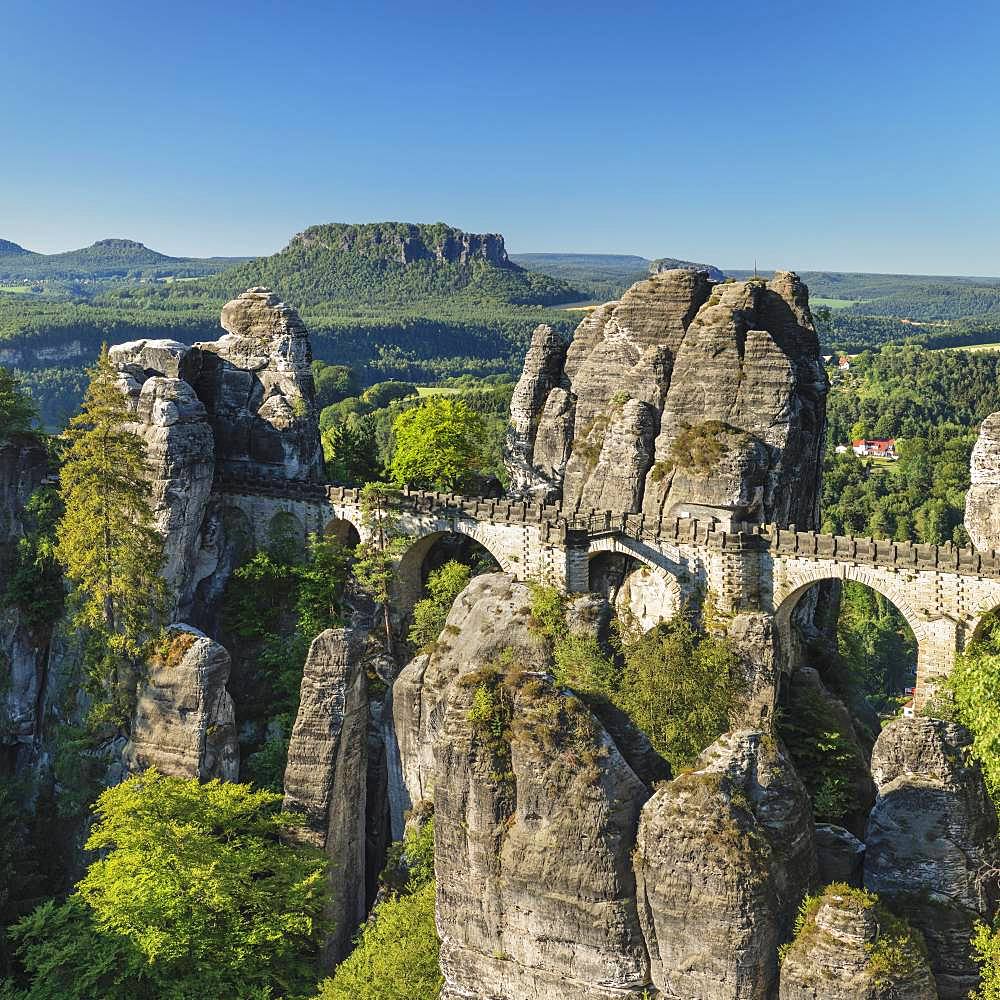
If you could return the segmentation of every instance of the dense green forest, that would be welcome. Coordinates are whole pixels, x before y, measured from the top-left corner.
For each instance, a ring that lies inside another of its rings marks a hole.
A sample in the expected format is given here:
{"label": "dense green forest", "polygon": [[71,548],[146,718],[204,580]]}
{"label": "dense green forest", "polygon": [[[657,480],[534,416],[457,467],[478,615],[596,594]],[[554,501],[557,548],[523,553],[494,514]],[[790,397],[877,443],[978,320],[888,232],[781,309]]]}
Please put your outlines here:
{"label": "dense green forest", "polygon": [[[981,420],[1000,408],[1000,352],[931,351],[914,345],[892,345],[856,357],[849,372],[836,374],[828,405],[828,433],[822,509],[824,531],[933,542],[968,542],[962,525],[965,492],[969,482],[969,460]],[[898,462],[886,463],[835,452],[836,447],[859,437],[897,437]]]}

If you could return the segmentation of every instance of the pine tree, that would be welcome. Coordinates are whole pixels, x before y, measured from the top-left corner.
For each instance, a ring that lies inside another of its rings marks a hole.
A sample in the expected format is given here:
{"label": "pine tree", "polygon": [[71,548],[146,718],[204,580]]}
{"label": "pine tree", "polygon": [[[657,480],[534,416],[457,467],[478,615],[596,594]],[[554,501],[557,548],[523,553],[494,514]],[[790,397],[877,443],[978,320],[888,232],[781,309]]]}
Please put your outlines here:
{"label": "pine tree", "polygon": [[153,525],[143,439],[125,427],[130,418],[118,376],[105,347],[90,374],[90,381],[80,413],[71,419],[65,438],[68,444],[61,472],[60,492],[66,509],[57,530],[57,554],[74,589],[71,598],[74,624],[89,636],[87,666],[93,690],[104,698],[103,708],[112,713],[110,720],[121,724],[127,717],[137,665],[153,637],[157,616],[163,605],[164,587],[159,571],[163,562],[163,541]]}

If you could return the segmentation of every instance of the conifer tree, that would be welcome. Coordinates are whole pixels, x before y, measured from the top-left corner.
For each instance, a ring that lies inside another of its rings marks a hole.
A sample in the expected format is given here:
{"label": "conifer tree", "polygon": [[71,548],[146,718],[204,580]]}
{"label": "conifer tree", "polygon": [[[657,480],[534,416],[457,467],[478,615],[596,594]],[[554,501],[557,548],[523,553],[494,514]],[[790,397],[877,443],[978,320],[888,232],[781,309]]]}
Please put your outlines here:
{"label": "conifer tree", "polygon": [[90,374],[90,381],[80,413],[73,417],[64,436],[68,444],[61,472],[60,490],[65,508],[57,533],[57,554],[74,589],[71,598],[74,624],[88,636],[87,670],[94,690],[103,696],[105,709],[112,711],[111,721],[121,723],[127,716],[137,665],[153,636],[157,615],[163,605],[164,587],[159,571],[163,562],[163,541],[153,525],[143,439],[125,426],[131,417],[105,344]]}

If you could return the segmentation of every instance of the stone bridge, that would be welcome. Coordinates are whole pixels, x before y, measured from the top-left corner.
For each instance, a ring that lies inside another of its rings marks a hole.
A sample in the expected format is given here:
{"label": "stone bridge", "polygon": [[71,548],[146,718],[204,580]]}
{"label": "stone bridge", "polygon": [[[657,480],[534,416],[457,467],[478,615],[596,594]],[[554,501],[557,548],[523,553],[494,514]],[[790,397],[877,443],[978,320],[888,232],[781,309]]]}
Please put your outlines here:
{"label": "stone bridge", "polygon": [[[397,508],[400,527],[413,542],[398,562],[394,609],[401,622],[421,594],[423,560],[436,541],[451,533],[474,538],[514,579],[543,581],[569,593],[601,588],[610,564],[630,567],[613,588],[615,601],[627,604],[646,628],[669,618],[681,608],[711,596],[714,610],[723,620],[741,615],[761,615],[773,626],[778,668],[788,671],[802,654],[802,642],[792,619],[802,597],[821,581],[852,580],[866,585],[893,602],[912,629],[918,646],[918,704],[932,691],[934,680],[950,670],[955,654],[978,632],[987,616],[1000,606],[1000,554],[945,544],[940,546],[830,535],[769,525],[736,525],[732,529],[691,517],[651,519],[644,515],[563,509],[561,504],[536,504],[403,489]],[[239,517],[256,545],[264,545],[276,530],[292,530],[300,534],[337,532],[344,537],[365,537],[357,488],[272,480],[229,479],[216,483],[216,491],[232,517]]]}

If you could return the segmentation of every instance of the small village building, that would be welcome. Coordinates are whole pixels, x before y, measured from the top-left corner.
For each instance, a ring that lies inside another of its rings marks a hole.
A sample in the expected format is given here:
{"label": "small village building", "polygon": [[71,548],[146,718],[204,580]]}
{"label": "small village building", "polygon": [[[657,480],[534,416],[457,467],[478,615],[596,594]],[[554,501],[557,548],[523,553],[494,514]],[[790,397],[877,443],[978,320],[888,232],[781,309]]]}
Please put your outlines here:
{"label": "small village building", "polygon": [[888,438],[886,439],[860,439],[851,441],[851,448],[856,455],[863,457],[874,457],[894,460],[898,458],[895,446],[895,439]]}

